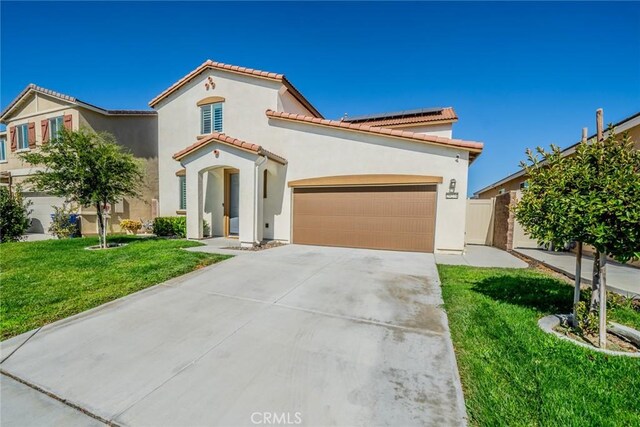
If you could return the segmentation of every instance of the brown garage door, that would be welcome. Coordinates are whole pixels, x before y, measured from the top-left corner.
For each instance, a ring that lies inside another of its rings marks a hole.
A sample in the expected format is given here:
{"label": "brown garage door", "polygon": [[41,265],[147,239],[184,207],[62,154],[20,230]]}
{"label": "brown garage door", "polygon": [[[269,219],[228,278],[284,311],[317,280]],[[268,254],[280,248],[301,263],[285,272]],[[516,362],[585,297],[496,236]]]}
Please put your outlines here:
{"label": "brown garage door", "polygon": [[294,188],[293,205],[293,242],[300,244],[429,252],[433,252],[435,221],[436,187],[432,185],[410,185],[402,186],[311,188]]}

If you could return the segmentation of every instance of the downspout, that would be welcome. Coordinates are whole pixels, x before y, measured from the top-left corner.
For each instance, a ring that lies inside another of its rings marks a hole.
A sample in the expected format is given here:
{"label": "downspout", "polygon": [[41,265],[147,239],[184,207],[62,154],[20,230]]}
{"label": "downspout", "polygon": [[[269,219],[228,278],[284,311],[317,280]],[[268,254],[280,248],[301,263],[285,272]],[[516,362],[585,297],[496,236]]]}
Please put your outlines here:
{"label": "downspout", "polygon": [[254,219],[254,227],[253,240],[254,244],[261,243],[257,241],[258,231],[258,205],[260,201],[259,186],[260,170],[259,172],[260,167],[266,163],[269,158],[263,154],[261,161],[257,162],[255,166],[254,183],[254,192],[255,196],[253,213]]}

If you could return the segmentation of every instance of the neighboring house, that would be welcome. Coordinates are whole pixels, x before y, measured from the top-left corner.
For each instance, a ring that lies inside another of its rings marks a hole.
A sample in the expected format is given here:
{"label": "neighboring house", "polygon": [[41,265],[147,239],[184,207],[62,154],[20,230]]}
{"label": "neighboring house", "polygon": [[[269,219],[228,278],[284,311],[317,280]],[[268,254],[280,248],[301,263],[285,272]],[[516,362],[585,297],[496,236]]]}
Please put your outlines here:
{"label": "neighboring house", "polygon": [[[488,199],[507,192],[520,190],[526,187],[526,183],[527,177],[525,171],[521,170],[483,188],[474,193],[474,198],[484,199]],[[613,125],[614,131],[620,137],[624,132],[628,132],[633,141],[636,149],[640,149],[640,112],[639,112]],[[562,151],[563,155],[572,155],[575,151],[575,147],[580,143],[575,143]],[[608,135],[608,129],[604,133],[605,139]],[[587,139],[595,138],[597,135],[593,135]]]}
{"label": "neighboring house", "polygon": [[450,138],[452,124],[458,119],[451,108],[427,109],[363,117],[345,118],[341,121],[326,120],[283,75],[207,61],[152,100],[149,105],[158,111],[158,134],[160,215],[187,215],[187,238],[203,238],[205,229],[215,236],[237,237],[244,246],[272,239],[293,243],[400,250],[459,253],[463,252],[468,166],[483,151],[481,143]]}
{"label": "neighboring house", "polygon": [[[37,169],[22,161],[17,155],[21,152],[35,150],[47,143],[63,127],[74,130],[86,128],[96,131],[107,131],[113,134],[119,143],[125,146],[137,157],[144,160],[146,171],[146,181],[141,185],[142,199],[128,198],[110,208],[109,231],[119,231],[119,221],[124,218],[139,219],[151,219],[157,209],[158,190],[157,143],[157,115],[155,111],[107,110],[79,100],[73,97],[30,84],[0,113],[0,122],[8,127],[0,136],[0,184],[9,185],[13,188],[21,187],[25,197],[32,202],[32,225],[29,232],[36,233],[47,233],[51,221],[52,205],[60,206],[64,200],[50,195],[33,191],[25,181]],[[94,207],[80,208],[82,234],[97,234],[97,220]]]}
{"label": "neighboring house", "polygon": [[[491,203],[492,208],[489,220],[472,221],[467,224],[467,235],[487,235],[486,243],[503,249],[509,250],[519,248],[538,248],[538,243],[527,235],[523,228],[515,219],[513,213],[508,206],[517,203],[521,196],[521,190],[526,186],[527,174],[522,170],[498,181],[474,193],[474,199],[488,199],[483,202]],[[625,132],[629,134],[634,144],[634,149],[640,149],[640,112],[612,125],[617,137],[621,137]],[[570,156],[575,152],[576,146],[580,143],[576,143],[562,150],[563,155]],[[474,206],[470,209],[475,209],[472,214],[479,219],[482,206]],[[583,250],[585,254],[592,254],[594,249],[588,245],[584,245]],[[632,261],[631,265],[640,266],[640,261]],[[480,200],[471,200],[470,203],[484,203]],[[604,138],[608,137],[608,129],[603,134]],[[593,135],[587,139],[591,140],[597,136]],[[470,244],[471,239],[467,239]]]}

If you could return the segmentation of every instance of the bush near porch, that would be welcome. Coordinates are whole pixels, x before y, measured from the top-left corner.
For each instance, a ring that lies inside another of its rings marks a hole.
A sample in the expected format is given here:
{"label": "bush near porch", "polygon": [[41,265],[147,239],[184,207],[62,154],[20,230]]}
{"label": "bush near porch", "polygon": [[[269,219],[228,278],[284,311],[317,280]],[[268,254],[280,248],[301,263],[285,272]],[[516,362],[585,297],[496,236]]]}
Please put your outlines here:
{"label": "bush near porch", "polygon": [[186,237],[186,216],[175,216],[173,217],[155,217],[153,227],[154,233],[158,236],[169,236]]}
{"label": "bush near porch", "polygon": [[133,236],[116,236],[109,240],[114,243],[127,243],[124,247],[95,251],[84,249],[99,242],[97,237],[33,242],[4,243],[0,245],[0,333],[3,340],[46,324],[81,312],[188,272],[230,258],[224,255],[190,252],[182,249],[202,245],[197,242],[148,238],[144,239]]}
{"label": "bush near porch", "polygon": [[[545,333],[537,325],[538,319],[549,314],[571,312],[573,290],[571,286],[547,275],[529,270],[463,267],[438,265],[444,300],[461,377],[470,424],[481,426],[506,425],[570,426],[617,426],[638,425],[640,418],[640,359],[606,355],[588,350]],[[630,305],[614,305],[609,312],[609,319],[634,326],[640,325],[640,312]]]}

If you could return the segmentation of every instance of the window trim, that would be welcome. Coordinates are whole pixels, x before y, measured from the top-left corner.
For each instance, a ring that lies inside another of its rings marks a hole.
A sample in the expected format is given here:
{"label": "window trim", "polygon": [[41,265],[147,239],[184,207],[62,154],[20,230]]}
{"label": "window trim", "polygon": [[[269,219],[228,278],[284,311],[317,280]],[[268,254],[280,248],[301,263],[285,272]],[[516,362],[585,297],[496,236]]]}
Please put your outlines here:
{"label": "window trim", "polygon": [[7,152],[6,146],[7,148],[7,142],[6,144],[7,139],[5,137],[1,137],[3,138],[0,138],[0,163],[8,163]]}

